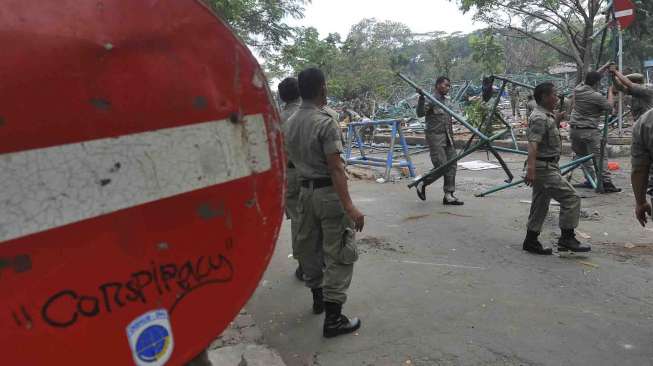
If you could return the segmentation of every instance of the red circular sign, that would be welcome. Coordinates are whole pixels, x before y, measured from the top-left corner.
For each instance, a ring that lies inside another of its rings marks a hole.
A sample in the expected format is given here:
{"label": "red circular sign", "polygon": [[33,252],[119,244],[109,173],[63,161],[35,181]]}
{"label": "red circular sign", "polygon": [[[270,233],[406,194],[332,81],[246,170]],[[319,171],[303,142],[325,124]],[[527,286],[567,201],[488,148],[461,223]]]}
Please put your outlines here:
{"label": "red circular sign", "polygon": [[56,364],[73,361],[103,365],[145,365],[180,364],[194,357],[221,333],[253,293],[272,254],[282,218],[284,170],[282,145],[277,116],[262,72],[254,57],[209,8],[194,0],[94,1],[62,0],[58,1],[8,0],[0,11],[0,142],[0,287],[3,299],[0,314],[0,334],[5,362],[11,365]]}
{"label": "red circular sign", "polygon": [[614,14],[622,30],[630,26],[635,20],[635,7],[634,3],[630,0],[614,0]]}

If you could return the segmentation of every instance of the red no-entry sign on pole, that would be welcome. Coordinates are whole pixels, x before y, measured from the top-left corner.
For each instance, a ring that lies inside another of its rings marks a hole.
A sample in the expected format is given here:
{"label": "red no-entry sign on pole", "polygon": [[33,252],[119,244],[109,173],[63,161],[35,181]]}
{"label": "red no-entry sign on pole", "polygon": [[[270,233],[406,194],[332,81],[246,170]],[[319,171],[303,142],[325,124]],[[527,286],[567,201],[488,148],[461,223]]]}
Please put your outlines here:
{"label": "red no-entry sign on pole", "polygon": [[272,254],[282,218],[284,170],[278,119],[261,70],[251,53],[202,2],[193,0],[77,1],[6,0],[0,12],[0,264],[0,340],[6,365],[82,364],[105,365],[179,365],[196,355],[227,326],[252,294]]}
{"label": "red no-entry sign on pole", "polygon": [[620,25],[621,29],[625,29],[632,24],[635,19],[635,6],[631,0],[614,0],[614,4],[613,2],[615,16]]}

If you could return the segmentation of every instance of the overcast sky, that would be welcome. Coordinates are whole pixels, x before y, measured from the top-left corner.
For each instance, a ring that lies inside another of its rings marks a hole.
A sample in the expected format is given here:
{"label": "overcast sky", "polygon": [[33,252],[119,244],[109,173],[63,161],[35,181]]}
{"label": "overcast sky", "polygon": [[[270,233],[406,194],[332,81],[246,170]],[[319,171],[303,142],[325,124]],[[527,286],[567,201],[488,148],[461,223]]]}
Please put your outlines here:
{"label": "overcast sky", "polygon": [[449,33],[459,31],[466,33],[478,28],[482,28],[482,24],[478,23],[474,24],[470,13],[464,15],[458,8],[456,4],[447,0],[314,0],[307,6],[304,19],[290,23],[304,26],[312,26],[318,29],[322,37],[326,37],[329,33],[334,32],[340,33],[344,41],[352,25],[365,18],[375,18],[382,21],[387,20],[397,21],[406,24],[414,33],[421,33],[435,31],[444,31]]}

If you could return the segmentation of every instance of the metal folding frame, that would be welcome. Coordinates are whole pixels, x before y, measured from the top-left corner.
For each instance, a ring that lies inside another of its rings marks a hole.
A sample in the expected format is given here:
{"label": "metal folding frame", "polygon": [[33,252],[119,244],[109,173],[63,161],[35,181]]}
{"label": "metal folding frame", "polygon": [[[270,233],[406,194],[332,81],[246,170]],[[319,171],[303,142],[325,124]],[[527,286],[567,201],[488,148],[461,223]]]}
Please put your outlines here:
{"label": "metal folding frame", "polygon": [[[584,157],[570,162],[561,166],[560,165],[561,173],[563,176],[567,174],[572,171],[580,165],[593,158],[593,153]],[[484,197],[490,194],[525,183],[525,179],[520,179],[520,180],[496,187],[484,192],[474,195],[477,197]]]}
{"label": "metal folding frame", "polygon": [[510,131],[505,130],[490,137],[487,136],[467,122],[465,118],[425,91],[411,80],[400,73],[396,73],[399,77],[414,88],[428,100],[439,107],[459,122],[476,136],[478,136],[481,141],[462,152],[456,157],[448,161],[441,166],[430,171],[430,172],[409,184],[409,188],[413,188],[423,181],[426,177],[434,177],[438,180],[450,166],[457,163],[462,158],[483,147],[487,147],[499,162],[506,173],[508,178],[505,182],[510,182],[514,177],[512,173],[501,156],[494,148],[491,143]]}
{"label": "metal folding frame", "polygon": [[[345,160],[348,165],[358,165],[382,167],[386,167],[385,176],[386,181],[390,181],[392,168],[408,168],[410,177],[415,177],[415,169],[411,159],[407,143],[401,127],[401,120],[394,119],[392,120],[368,121],[350,123],[348,126],[345,156]],[[368,155],[365,150],[365,145],[360,135],[357,130],[360,127],[377,126],[380,125],[391,125],[391,134],[390,145],[385,159],[373,157]],[[405,160],[394,160],[396,140],[398,136],[401,149]],[[354,140],[359,150],[361,156],[352,156],[352,149],[354,145]]]}
{"label": "metal folding frame", "polygon": [[[595,180],[587,170],[584,165],[572,164],[570,170],[567,172],[571,172],[575,169],[580,166],[587,181],[589,181],[593,188],[599,192],[604,192],[603,186],[601,180]],[[602,162],[605,154],[605,146],[607,143],[607,129],[604,129],[600,159],[601,163],[597,163],[596,159],[593,159],[593,164],[596,172],[600,173],[602,177]],[[536,89],[534,86],[523,83],[507,78],[507,77],[495,75],[494,79],[502,81],[502,92],[506,83],[510,83],[532,90]],[[501,151],[526,155],[529,154],[518,149],[511,126],[508,126],[511,128],[512,136],[515,146],[515,150],[494,148]],[[560,109],[564,109],[564,100],[568,95],[570,93],[559,93],[558,96],[560,100]],[[496,107],[495,105],[491,112],[495,113]],[[586,157],[581,157],[576,160],[572,161],[572,163],[578,160],[585,158]],[[606,115],[606,126],[608,123],[608,118]],[[501,116],[500,119],[504,119]],[[601,168],[597,168],[599,165]],[[588,160],[587,158],[584,162]]]}
{"label": "metal folding frame", "polygon": [[[499,153],[499,151],[518,154],[527,156],[528,152],[519,149],[511,126],[502,118],[498,119],[509,128],[489,137],[478,129],[469,124],[465,118],[457,113],[425,91],[415,83],[400,72],[396,75],[410,85],[432,103],[436,105],[459,122],[473,134],[464,149],[457,156],[410,183],[407,187],[412,188],[417,186],[427,178],[439,179],[449,167],[470,154],[483,148],[487,148],[497,159],[508,177],[506,184],[476,195],[478,198],[524,183],[523,179],[513,183],[514,176]],[[597,173],[602,174],[602,162],[604,158],[608,122],[606,118],[600,161],[600,166],[592,154],[579,158],[560,167],[564,176],[579,166],[581,166],[586,176],[593,181],[585,168],[581,165],[592,158]],[[501,95],[505,89],[506,85],[510,83],[533,90],[533,86],[515,81],[501,76],[494,76],[491,78],[502,81],[500,92],[488,114],[481,125],[481,129],[487,124],[491,123],[499,103]],[[510,131],[514,144],[514,149],[495,146],[491,143],[503,136]],[[559,94],[561,107],[567,94]],[[478,143],[472,144],[475,137],[481,139]],[[602,184],[598,184],[598,189],[602,190]]]}

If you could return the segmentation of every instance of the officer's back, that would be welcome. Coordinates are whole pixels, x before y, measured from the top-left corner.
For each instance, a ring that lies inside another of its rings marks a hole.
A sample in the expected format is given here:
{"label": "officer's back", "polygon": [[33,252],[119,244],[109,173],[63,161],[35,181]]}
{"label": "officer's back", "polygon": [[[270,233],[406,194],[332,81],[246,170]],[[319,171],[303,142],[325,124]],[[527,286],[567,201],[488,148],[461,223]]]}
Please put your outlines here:
{"label": "officer's back", "polygon": [[[311,101],[303,101],[296,113],[289,119],[286,140],[287,151],[303,179],[328,178],[329,174],[327,167],[326,155],[342,151],[342,145],[340,137],[337,123],[327,110],[317,106]],[[328,142],[325,146],[322,142]]]}

